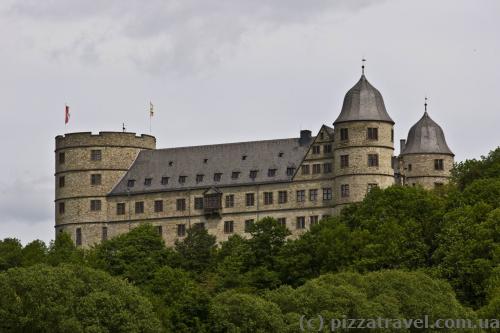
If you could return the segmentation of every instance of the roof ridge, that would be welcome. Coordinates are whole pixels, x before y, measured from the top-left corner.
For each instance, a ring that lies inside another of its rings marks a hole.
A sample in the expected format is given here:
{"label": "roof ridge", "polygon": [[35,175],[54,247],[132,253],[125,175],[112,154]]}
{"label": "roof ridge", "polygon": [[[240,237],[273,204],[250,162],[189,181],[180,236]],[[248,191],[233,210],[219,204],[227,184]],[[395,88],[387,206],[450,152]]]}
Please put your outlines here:
{"label": "roof ridge", "polygon": [[229,146],[234,145],[249,144],[262,143],[266,142],[266,143],[291,141],[292,140],[300,140],[298,139],[300,138],[296,137],[295,138],[273,139],[265,140],[243,141],[237,142],[221,143],[217,144],[199,145],[187,146],[177,147],[163,148],[155,149],[155,151],[177,150],[190,149],[197,148],[210,147]]}

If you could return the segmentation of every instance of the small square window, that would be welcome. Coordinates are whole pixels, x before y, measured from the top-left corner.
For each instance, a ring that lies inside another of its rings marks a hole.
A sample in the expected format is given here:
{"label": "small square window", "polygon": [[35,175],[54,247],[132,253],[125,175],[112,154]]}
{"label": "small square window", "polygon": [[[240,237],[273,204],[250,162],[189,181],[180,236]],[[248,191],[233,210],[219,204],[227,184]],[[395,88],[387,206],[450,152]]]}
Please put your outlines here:
{"label": "small square window", "polygon": [[277,218],[277,221],[280,226],[281,224],[281,226],[286,228],[287,227],[286,224],[286,218],[282,217],[281,218]]}
{"label": "small square window", "polygon": [[287,171],[287,176],[293,176],[295,172],[295,168],[293,167],[288,167],[286,173]]}
{"label": "small square window", "polygon": [[184,237],[186,234],[186,225],[184,224],[178,224],[177,227],[177,233],[178,237]]}
{"label": "small square window", "polygon": [[246,206],[254,206],[255,204],[255,194],[253,193],[246,193]]}
{"label": "small square window", "polygon": [[199,210],[204,208],[204,201],[203,197],[197,197],[195,198],[194,199],[194,208]]}
{"label": "small square window", "polygon": [[197,176],[196,174],[196,183],[199,183],[203,182],[203,176],[202,174],[198,174]]}
{"label": "small square window", "polygon": [[309,192],[309,200],[312,201],[317,201],[318,191],[317,189],[310,189]]}
{"label": "small square window", "polygon": [[140,214],[144,213],[144,202],[142,201],[138,201],[140,202],[135,202],[135,212],[136,214]]}
{"label": "small square window", "polygon": [[367,139],[370,140],[378,140],[378,128],[367,128]]}
{"label": "small square window", "polygon": [[115,214],[120,215],[125,215],[125,203],[117,203],[116,209],[117,208],[116,212],[118,212]]}
{"label": "small square window", "polygon": [[222,173],[215,173],[214,176],[214,180],[215,182],[219,182],[221,181]]}
{"label": "small square window", "polygon": [[264,205],[269,205],[273,204],[273,192],[264,192]]}
{"label": "small square window", "polygon": [[349,197],[350,195],[350,191],[349,184],[342,184],[341,187],[341,197],[346,198],[344,197]]}
{"label": "small square window", "polygon": [[251,179],[255,179],[257,176],[258,171],[256,170],[251,170],[250,173],[250,177]]}
{"label": "small square window", "polygon": [[241,173],[237,171],[233,171],[231,175],[231,178],[234,179],[238,179],[240,174]]}
{"label": "small square window", "polygon": [[319,164],[313,164],[312,172],[313,174],[317,174],[321,173],[321,164],[317,163]]}
{"label": "small square window", "polygon": [[283,204],[287,203],[287,191],[279,191],[278,194],[278,203]]}
{"label": "small square window", "polygon": [[319,216],[310,216],[310,226],[312,226],[318,223],[319,219]]}
{"label": "small square window", "polygon": [[444,170],[444,166],[443,159],[435,159],[434,162],[435,170]]}
{"label": "small square window", "polygon": [[344,141],[349,139],[348,130],[347,128],[341,128],[340,131],[340,140]]}
{"label": "small square window", "polygon": [[102,158],[102,154],[101,150],[91,150],[91,161],[100,161]]}
{"label": "small square window", "polygon": [[310,169],[309,165],[305,164],[307,165],[302,165],[301,168],[302,175],[308,175],[310,173]]}
{"label": "small square window", "polygon": [[320,154],[320,146],[318,145],[314,145],[312,148],[312,154]]}
{"label": "small square window", "polygon": [[296,229],[305,229],[305,217],[303,216],[299,217],[297,217],[296,225]]}
{"label": "small square window", "polygon": [[242,160],[246,160],[247,159],[247,155],[242,155]]}
{"label": "small square window", "polygon": [[177,211],[185,211],[186,209],[186,200],[182,198],[183,199],[177,199],[176,202],[176,207]]}
{"label": "small square window", "polygon": [[129,179],[127,183],[127,187],[130,188],[135,186],[135,180],[133,179]]}
{"label": "small square window", "polygon": [[158,213],[159,212],[163,212],[163,201],[161,200],[155,200],[154,203],[154,211]]}
{"label": "small square window", "polygon": [[225,206],[226,208],[230,208],[234,207],[234,196],[233,194],[229,194],[225,196]]}
{"label": "small square window", "polygon": [[379,163],[378,154],[368,154],[368,166],[371,167],[375,167],[379,166]]}
{"label": "small square window", "polygon": [[101,209],[101,200],[91,200],[90,203],[90,210],[93,211],[100,211]]}
{"label": "small square window", "polygon": [[345,168],[349,166],[349,155],[341,155],[340,158],[340,168]]}
{"label": "small square window", "polygon": [[304,202],[305,200],[305,190],[297,190],[296,193],[296,198],[297,202]]}
{"label": "small square window", "polygon": [[165,176],[161,178],[161,184],[163,185],[167,185],[169,180],[169,177],[165,177]]}
{"label": "small square window", "polygon": [[91,174],[91,185],[101,185],[102,181],[102,179],[101,174]]}
{"label": "small square window", "polygon": [[332,200],[332,189],[330,188],[323,188],[323,200],[327,201],[328,200]]}
{"label": "small square window", "polygon": [[179,179],[178,180],[180,184],[184,184],[186,182],[187,176],[179,176]]}
{"label": "small square window", "polygon": [[224,233],[229,234],[234,232],[234,222],[232,221],[225,221],[224,224]]}
{"label": "small square window", "polygon": [[332,152],[332,145],[330,144],[325,144],[323,150],[325,154],[333,153]]}
{"label": "small square window", "polygon": [[151,186],[152,182],[152,178],[145,178],[144,183],[145,186]]}
{"label": "small square window", "polygon": [[331,173],[332,171],[332,163],[324,163],[323,166],[323,172],[326,173]]}
{"label": "small square window", "polygon": [[275,177],[276,175],[276,170],[278,169],[268,169],[268,177]]}

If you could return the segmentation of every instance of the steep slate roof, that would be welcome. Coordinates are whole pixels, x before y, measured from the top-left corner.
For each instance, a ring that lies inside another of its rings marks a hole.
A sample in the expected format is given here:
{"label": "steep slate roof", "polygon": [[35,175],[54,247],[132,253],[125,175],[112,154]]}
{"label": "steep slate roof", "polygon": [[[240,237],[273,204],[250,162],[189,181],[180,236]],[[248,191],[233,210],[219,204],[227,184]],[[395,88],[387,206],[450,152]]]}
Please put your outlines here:
{"label": "steep slate roof", "polygon": [[389,115],[386,110],[381,93],[374,87],[370,84],[363,74],[360,79],[345,95],[341,112],[337,119],[335,120],[334,125],[339,123],[353,121],[363,121],[368,120],[389,122],[394,124],[394,122]]}
{"label": "steep slate roof", "polygon": [[404,150],[401,153],[401,155],[409,154],[432,153],[445,154],[454,155],[447,145],[442,128],[430,118],[427,112],[425,112],[422,118],[414,125],[410,128]]}
{"label": "steep slate roof", "polygon": [[[135,179],[135,186],[130,188],[130,193],[166,191],[195,188],[219,187],[257,183],[290,181],[292,177],[286,175],[287,167],[293,167],[297,168],[305,155],[312,140],[300,146],[298,138],[283,139],[199,146],[162,149],[140,152],[136,160],[126,174],[109,194],[112,195],[120,195],[127,194],[128,179]],[[259,170],[256,177],[253,181],[249,175],[251,170]],[[275,177],[268,177],[268,169],[277,169]],[[214,173],[222,173],[221,181],[214,181]],[[167,185],[161,185],[161,177],[170,177]],[[232,179],[232,171],[240,172],[238,179]],[[202,182],[196,183],[196,175],[204,175]],[[179,176],[187,176],[185,183],[179,183]],[[145,178],[152,178],[151,185],[144,185]]]}

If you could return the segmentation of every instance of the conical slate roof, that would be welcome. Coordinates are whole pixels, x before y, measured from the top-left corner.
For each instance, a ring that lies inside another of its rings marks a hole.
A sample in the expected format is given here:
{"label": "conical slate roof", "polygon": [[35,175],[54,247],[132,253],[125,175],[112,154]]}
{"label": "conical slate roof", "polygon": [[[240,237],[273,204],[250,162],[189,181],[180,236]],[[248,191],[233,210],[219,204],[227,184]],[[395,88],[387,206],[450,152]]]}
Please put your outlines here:
{"label": "conical slate roof", "polygon": [[441,127],[429,117],[428,113],[426,111],[422,118],[414,125],[410,128],[404,150],[401,153],[401,155],[410,154],[434,153],[443,154],[454,155],[448,146],[445,139],[444,133]]}
{"label": "conical slate roof", "polygon": [[369,83],[364,74],[363,74],[360,79],[345,95],[341,112],[337,119],[335,120],[334,125],[342,122],[359,121],[379,121],[388,122],[394,124],[394,122],[388,114],[385,107],[381,93]]}

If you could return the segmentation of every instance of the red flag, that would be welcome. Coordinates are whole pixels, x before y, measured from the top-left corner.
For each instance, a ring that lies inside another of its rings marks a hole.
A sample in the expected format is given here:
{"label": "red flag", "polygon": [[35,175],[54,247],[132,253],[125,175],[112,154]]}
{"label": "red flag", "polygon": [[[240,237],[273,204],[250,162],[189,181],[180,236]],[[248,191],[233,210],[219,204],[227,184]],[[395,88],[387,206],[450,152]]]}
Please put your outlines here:
{"label": "red flag", "polygon": [[66,125],[69,121],[70,117],[69,107],[67,104],[65,107],[65,123]]}

